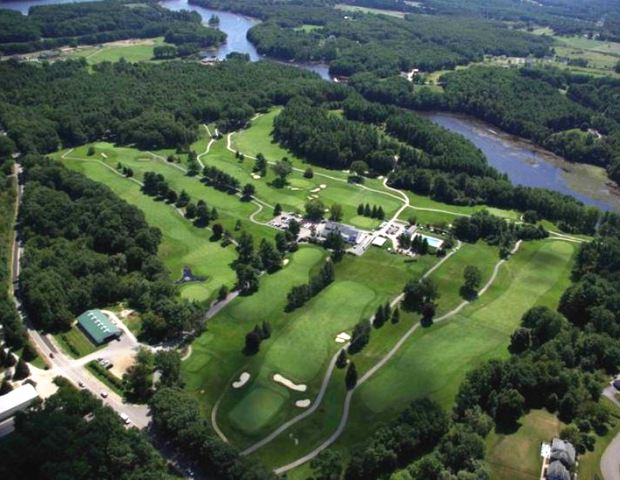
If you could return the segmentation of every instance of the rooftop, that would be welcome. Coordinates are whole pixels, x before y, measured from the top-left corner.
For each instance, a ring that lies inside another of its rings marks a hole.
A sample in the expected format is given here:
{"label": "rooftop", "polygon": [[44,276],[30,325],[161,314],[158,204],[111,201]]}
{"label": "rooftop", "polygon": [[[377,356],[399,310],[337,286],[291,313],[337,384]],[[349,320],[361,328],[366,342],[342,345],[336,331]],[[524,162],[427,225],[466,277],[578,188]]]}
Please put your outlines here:
{"label": "rooftop", "polygon": [[17,408],[32,401],[38,397],[38,394],[33,386],[29,383],[25,383],[21,386],[16,388],[7,394],[0,396],[0,414],[7,412],[15,408]]}
{"label": "rooftop", "polygon": [[96,310],[88,310],[78,317],[78,323],[97,344],[100,344],[113,337],[118,337],[121,333],[120,329],[109,320],[107,316],[103,314],[100,310],[94,309]]}

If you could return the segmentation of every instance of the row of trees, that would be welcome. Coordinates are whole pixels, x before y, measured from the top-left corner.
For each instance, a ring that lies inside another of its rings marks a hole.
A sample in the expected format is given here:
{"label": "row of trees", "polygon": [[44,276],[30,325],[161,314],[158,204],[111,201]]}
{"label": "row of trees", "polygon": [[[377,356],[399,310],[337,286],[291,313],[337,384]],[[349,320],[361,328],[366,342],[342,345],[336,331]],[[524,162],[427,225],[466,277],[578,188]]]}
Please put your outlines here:
{"label": "row of trees", "polygon": [[328,258],[317,274],[311,277],[309,283],[295,286],[293,286],[287,295],[287,304],[285,308],[286,311],[292,311],[300,307],[334,281],[335,275],[334,263]]}
{"label": "row of trees", "polygon": [[363,216],[371,218],[375,218],[381,220],[385,220],[385,212],[381,206],[373,205],[372,207],[367,203],[365,204],[359,204],[357,208],[357,214]]}
{"label": "row of trees", "polygon": [[177,336],[181,331],[194,329],[198,314],[196,307],[177,298],[177,292],[157,254],[162,232],[147,225],[142,212],[121,200],[106,187],[67,170],[60,164],[34,155],[23,157],[25,191],[20,216],[20,233],[25,243],[23,266],[20,276],[20,291],[25,309],[37,326],[45,330],[62,330],[68,328],[78,314],[88,307],[101,307],[121,301],[127,301],[129,305],[143,313],[144,331],[146,336],[155,339]]}

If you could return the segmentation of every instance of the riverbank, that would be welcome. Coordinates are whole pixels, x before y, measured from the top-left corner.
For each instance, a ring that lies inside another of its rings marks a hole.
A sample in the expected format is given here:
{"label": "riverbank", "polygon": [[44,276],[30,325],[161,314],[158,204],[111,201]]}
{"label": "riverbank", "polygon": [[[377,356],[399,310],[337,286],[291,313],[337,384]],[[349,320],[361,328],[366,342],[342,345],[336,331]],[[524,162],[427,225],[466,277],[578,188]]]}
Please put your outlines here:
{"label": "riverbank", "polygon": [[528,140],[507,133],[490,124],[467,115],[447,112],[418,112],[423,116],[451,131],[463,135],[483,152],[491,165],[501,172],[506,173],[514,184],[549,189],[572,196],[586,204],[605,210],[620,212],[620,188],[608,178],[603,168],[591,165],[570,162],[540,147]]}

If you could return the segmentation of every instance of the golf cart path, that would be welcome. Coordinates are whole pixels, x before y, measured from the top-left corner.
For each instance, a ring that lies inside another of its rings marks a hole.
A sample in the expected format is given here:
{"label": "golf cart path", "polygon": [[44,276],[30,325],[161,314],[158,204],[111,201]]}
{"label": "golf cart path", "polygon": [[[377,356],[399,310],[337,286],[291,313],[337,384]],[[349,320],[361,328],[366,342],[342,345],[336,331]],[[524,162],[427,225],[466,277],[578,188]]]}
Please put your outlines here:
{"label": "golf cart path", "polygon": [[[335,442],[345,429],[349,415],[352,396],[356,389],[366,381],[392,358],[407,340],[422,324],[417,323],[408,330],[405,333],[386,355],[380,360],[361,377],[353,388],[347,392],[345,399],[343,413],[339,424],[335,432],[316,448],[302,457],[273,471],[279,475],[299,466],[314,458],[322,451]],[[491,277],[480,291],[478,297],[484,294],[493,284],[499,272],[500,267],[506,262],[506,259],[500,259],[494,267]],[[450,318],[460,312],[460,311],[471,302],[465,299],[457,307],[438,318],[434,319],[433,323],[438,323]],[[517,252],[522,242],[518,241],[510,254],[513,255]],[[438,263],[435,267],[427,272],[422,278],[424,278],[432,273],[440,264]],[[396,300],[401,301],[404,295],[402,293]]]}
{"label": "golf cart path", "polygon": [[[268,443],[290,427],[307,417],[316,411],[322,402],[330,381],[339,355],[341,350],[344,350],[350,345],[347,343],[333,355],[325,374],[318,393],[310,408],[289,420],[265,437],[241,452],[242,455],[247,455],[252,453]],[[457,247],[426,272],[421,278],[425,278],[431,274],[453,255],[457,252],[461,245],[460,240]],[[393,308],[402,300],[404,294],[400,294],[390,303]],[[373,317],[368,320],[372,323]]]}

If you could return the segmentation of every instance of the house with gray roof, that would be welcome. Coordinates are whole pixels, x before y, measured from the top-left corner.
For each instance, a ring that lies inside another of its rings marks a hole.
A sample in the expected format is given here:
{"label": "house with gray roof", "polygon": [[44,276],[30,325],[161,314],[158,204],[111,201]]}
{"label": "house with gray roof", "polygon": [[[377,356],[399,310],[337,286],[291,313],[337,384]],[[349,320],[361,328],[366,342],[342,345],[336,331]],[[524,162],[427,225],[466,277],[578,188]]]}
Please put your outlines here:
{"label": "house with gray roof", "polygon": [[555,437],[552,441],[550,458],[551,462],[558,461],[562,463],[567,469],[571,469],[575,465],[576,459],[576,451],[573,445],[569,442]]}
{"label": "house with gray roof", "polygon": [[546,477],[547,480],[571,480],[571,475],[567,468],[559,461],[556,460],[551,462],[547,468]]}

